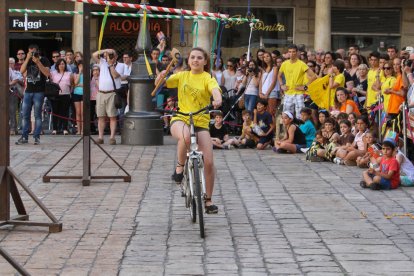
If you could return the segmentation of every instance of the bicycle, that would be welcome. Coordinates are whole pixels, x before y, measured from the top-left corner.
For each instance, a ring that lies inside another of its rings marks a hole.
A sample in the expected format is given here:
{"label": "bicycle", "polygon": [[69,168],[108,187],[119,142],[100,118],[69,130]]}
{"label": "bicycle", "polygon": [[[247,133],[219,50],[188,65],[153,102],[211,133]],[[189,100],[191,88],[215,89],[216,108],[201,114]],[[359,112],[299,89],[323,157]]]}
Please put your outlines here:
{"label": "bicycle", "polygon": [[181,186],[181,192],[183,197],[185,197],[185,204],[186,208],[189,208],[191,220],[194,224],[197,220],[197,212],[200,231],[200,237],[203,238],[205,237],[203,212],[204,208],[204,199],[206,196],[206,186],[204,172],[203,153],[198,150],[197,137],[195,133],[193,116],[203,112],[210,113],[219,111],[217,110],[212,110],[212,106],[210,105],[195,112],[186,113],[178,111],[168,110],[159,110],[159,111],[170,114],[169,116],[174,116],[178,114],[189,117],[190,127],[190,146],[188,151],[183,173],[184,177]]}

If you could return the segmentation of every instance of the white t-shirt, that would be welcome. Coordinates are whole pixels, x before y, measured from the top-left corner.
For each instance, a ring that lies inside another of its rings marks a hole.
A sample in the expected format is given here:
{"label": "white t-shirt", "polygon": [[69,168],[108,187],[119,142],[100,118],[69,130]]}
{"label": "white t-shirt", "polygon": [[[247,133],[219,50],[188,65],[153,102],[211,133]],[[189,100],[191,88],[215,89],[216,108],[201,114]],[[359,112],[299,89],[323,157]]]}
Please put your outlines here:
{"label": "white t-shirt", "polygon": [[[110,73],[110,69],[109,69],[107,61],[101,57],[99,65],[100,67],[99,86],[99,90],[102,91],[110,91],[121,88],[121,77],[119,76],[118,78],[114,78],[115,85],[116,87],[114,88]],[[117,63],[115,69],[118,73],[118,74],[122,75],[124,71],[124,64],[122,63]]]}
{"label": "white t-shirt", "polygon": [[[132,63],[129,65],[128,65],[124,63],[123,62],[124,66],[124,70],[122,74],[120,75],[124,77],[126,76],[130,76],[131,74],[132,67]],[[123,80],[122,79],[121,84],[128,84],[128,80]]]}
{"label": "white t-shirt", "polygon": [[400,172],[404,175],[408,177],[411,181],[414,181],[414,166],[412,162],[399,150],[398,151],[397,155],[401,155],[403,160],[401,164],[400,165]]}

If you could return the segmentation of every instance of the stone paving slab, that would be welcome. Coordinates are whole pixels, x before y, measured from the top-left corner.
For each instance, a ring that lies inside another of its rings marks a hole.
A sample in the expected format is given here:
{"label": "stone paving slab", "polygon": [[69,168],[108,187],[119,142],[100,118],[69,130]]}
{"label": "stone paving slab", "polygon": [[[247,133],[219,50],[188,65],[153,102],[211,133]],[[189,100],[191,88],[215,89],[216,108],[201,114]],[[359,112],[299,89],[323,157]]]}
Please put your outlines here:
{"label": "stone paving slab", "polygon": [[[414,270],[414,219],[402,215],[414,211],[414,189],[404,188],[392,191],[370,191],[359,188],[361,169],[325,163],[310,163],[305,161],[303,155],[282,155],[267,151],[243,150],[215,151],[216,181],[214,200],[219,207],[219,214],[205,216],[206,238],[200,239],[198,224],[191,223],[188,210],[184,206],[184,200],[175,184],[171,183],[170,175],[174,167],[175,147],[171,137],[166,137],[165,145],[152,147],[117,145],[102,145],[132,176],[132,183],[126,183],[117,180],[93,181],[89,187],[84,187],[76,180],[42,182],[42,175],[80,138],[73,136],[42,136],[40,146],[29,145],[15,146],[13,136],[11,146],[11,166],[63,225],[63,232],[51,234],[44,227],[0,227],[0,246],[6,250],[33,275],[291,275],[411,275]],[[79,146],[53,170],[53,175],[82,175],[82,150]],[[100,151],[92,145],[92,170],[94,175],[123,175],[121,171]],[[48,221],[46,216],[23,191],[22,198],[32,221]],[[16,271],[4,260],[0,258],[0,275],[15,275]],[[395,215],[389,220],[384,215]]]}

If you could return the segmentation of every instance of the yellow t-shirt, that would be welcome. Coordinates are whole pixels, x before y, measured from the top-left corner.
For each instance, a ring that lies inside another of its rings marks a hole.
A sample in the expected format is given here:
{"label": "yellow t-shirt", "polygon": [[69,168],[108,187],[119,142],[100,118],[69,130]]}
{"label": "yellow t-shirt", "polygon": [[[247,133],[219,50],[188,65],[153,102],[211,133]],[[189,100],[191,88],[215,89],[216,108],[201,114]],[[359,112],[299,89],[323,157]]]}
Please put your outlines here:
{"label": "yellow t-shirt", "polygon": [[336,107],[335,106],[336,89],[339,87],[344,87],[345,83],[345,77],[343,73],[340,73],[334,77],[334,83],[338,83],[340,85],[336,88],[330,89],[329,107],[332,108]]}
{"label": "yellow t-shirt", "polygon": [[[194,74],[189,71],[183,71],[172,75],[166,80],[167,88],[178,88],[178,106],[180,111],[185,113],[198,111],[200,109],[205,107],[210,104],[210,98],[212,95],[212,90],[215,88],[220,89],[216,79],[206,72],[198,74]],[[201,113],[194,116],[194,126],[207,129],[209,128],[210,115]],[[171,122],[179,120],[189,124],[189,116],[178,115],[172,118]]]}
{"label": "yellow t-shirt", "polygon": [[[377,98],[376,95],[377,91],[375,91],[372,87],[376,80],[377,70],[370,69],[367,76],[367,80],[368,86],[367,90],[366,107],[369,108],[375,103],[377,102]],[[385,78],[382,70],[380,73],[380,81],[382,84],[385,80]]]}
{"label": "yellow t-shirt", "polygon": [[308,66],[302,61],[298,60],[293,63],[289,60],[285,60],[282,64],[279,70],[280,73],[284,73],[286,81],[286,85],[287,85],[289,89],[284,93],[287,95],[303,94],[305,92],[294,89],[298,86],[305,85],[304,78],[306,75],[306,71],[308,70]]}
{"label": "yellow t-shirt", "polygon": [[383,110],[388,110],[389,99],[390,99],[391,94],[384,94],[384,92],[385,90],[393,87],[396,81],[396,78],[392,76],[389,77],[388,76],[382,84],[381,87],[381,93],[383,97],[384,100],[383,101],[384,106]]}

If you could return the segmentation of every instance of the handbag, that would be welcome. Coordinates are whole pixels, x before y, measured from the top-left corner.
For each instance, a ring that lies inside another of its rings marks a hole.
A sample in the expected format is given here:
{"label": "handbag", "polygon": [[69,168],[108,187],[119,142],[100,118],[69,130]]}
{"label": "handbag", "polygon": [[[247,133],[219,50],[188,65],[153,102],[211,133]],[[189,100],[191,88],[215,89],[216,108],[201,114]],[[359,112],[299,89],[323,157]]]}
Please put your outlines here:
{"label": "handbag", "polygon": [[46,81],[45,86],[44,96],[49,98],[53,98],[59,96],[61,89],[59,85],[59,84],[62,79],[64,75],[65,74],[63,74],[58,83],[56,83],[52,81],[48,78]]}
{"label": "handbag", "polygon": [[[118,90],[116,87],[114,79],[110,71],[110,75],[111,79],[113,83],[115,93],[114,104],[115,108],[118,109],[122,108],[123,104],[121,103],[123,102],[122,99],[124,92],[124,88],[122,87],[121,86]],[[111,70],[110,69],[109,65],[108,67],[109,71]]]}

